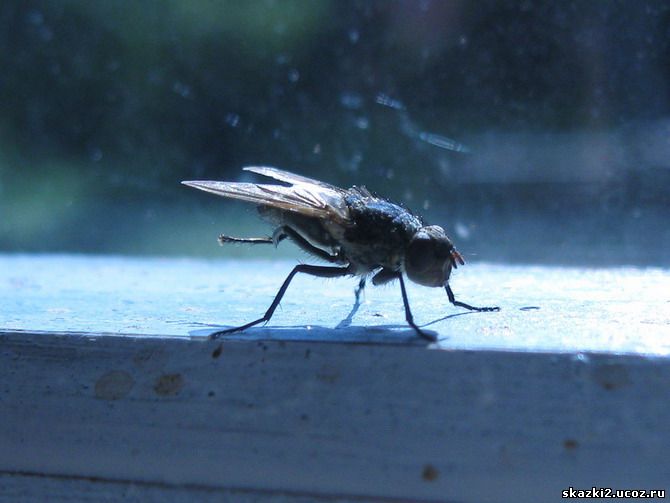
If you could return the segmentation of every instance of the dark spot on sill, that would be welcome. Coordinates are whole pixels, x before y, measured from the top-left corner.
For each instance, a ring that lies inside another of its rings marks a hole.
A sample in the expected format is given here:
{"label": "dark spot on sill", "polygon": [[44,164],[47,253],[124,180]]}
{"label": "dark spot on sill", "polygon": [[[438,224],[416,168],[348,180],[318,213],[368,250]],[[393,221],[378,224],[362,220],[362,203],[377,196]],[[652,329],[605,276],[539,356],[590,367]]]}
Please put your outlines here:
{"label": "dark spot on sill", "polygon": [[439,474],[437,469],[433,466],[429,464],[425,465],[422,471],[422,479],[425,481],[430,482],[434,481],[438,478]]}
{"label": "dark spot on sill", "polygon": [[175,396],[181,391],[184,381],[182,375],[178,373],[166,374],[160,376],[156,382],[153,389],[159,396]]}

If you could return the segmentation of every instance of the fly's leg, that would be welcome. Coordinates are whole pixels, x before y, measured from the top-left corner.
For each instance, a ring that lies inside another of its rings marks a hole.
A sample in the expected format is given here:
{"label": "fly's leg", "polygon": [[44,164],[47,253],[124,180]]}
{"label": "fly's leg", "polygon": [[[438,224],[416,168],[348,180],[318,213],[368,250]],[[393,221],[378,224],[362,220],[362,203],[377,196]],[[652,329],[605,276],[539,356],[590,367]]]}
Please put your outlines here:
{"label": "fly's leg", "polygon": [[317,277],[330,278],[334,278],[344,276],[350,274],[350,267],[344,267],[318,266],[301,264],[294,267],[285,280],[267,311],[261,318],[238,327],[219,331],[211,335],[210,338],[215,339],[222,335],[245,330],[256,325],[269,321],[282,299],[294,276],[299,273],[303,273]]}
{"label": "fly's leg", "polygon": [[358,285],[355,290],[355,303],[356,309],[360,304],[360,297],[365,288],[366,284],[366,276],[362,276],[360,280]]}
{"label": "fly's leg", "polygon": [[298,246],[304,251],[327,262],[343,264],[347,262],[340,255],[332,255],[325,251],[313,245],[306,239],[292,228],[284,225],[275,232],[281,232],[284,236],[288,237]]}
{"label": "fly's leg", "polygon": [[445,285],[446,292],[448,296],[449,302],[456,306],[461,307],[473,311],[481,312],[485,312],[500,311],[500,307],[476,307],[456,300],[453,292],[449,284]]}
{"label": "fly's leg", "polygon": [[218,240],[221,245],[228,243],[265,244],[273,244],[276,246],[285,239],[289,238],[304,251],[325,261],[332,263],[346,264],[346,260],[340,255],[332,255],[325,251],[313,245],[292,228],[287,226],[281,226],[276,229],[271,237],[253,238],[240,238],[224,235],[220,235]]}
{"label": "fly's leg", "polygon": [[401,288],[401,292],[404,305],[406,320],[409,325],[416,331],[418,335],[431,342],[435,342],[437,340],[435,336],[430,335],[421,330],[414,322],[412,314],[410,308],[406,291],[404,280],[401,272],[397,272],[397,278],[399,279]]}
{"label": "fly's leg", "polygon": [[355,302],[350,312],[345,319],[342,320],[336,327],[337,329],[344,328],[350,326],[353,318],[357,312],[360,307],[360,296],[362,291],[365,287],[367,277],[363,276],[355,290]]}
{"label": "fly's leg", "polygon": [[251,238],[240,238],[224,235],[223,234],[218,237],[219,244],[223,245],[227,243],[235,243],[258,244],[277,244],[281,241],[287,237],[284,235],[279,235],[275,237]]}

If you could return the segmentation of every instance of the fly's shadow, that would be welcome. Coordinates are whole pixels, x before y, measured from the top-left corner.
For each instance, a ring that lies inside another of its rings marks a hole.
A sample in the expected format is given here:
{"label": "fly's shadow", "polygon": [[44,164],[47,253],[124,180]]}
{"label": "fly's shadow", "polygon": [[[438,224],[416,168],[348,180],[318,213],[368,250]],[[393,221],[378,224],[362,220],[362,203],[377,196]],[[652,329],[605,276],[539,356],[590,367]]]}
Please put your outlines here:
{"label": "fly's shadow", "polygon": [[361,296],[365,288],[367,279],[364,275],[360,280],[358,285],[355,290],[355,301],[350,312],[336,327],[336,329],[340,329],[350,327],[353,319],[359,309],[361,304]]}
{"label": "fly's shadow", "polygon": [[332,343],[388,345],[417,346],[424,347],[432,343],[422,338],[417,338],[414,330],[408,328],[404,325],[390,325],[364,326],[351,325],[345,330],[319,326],[310,326],[260,327],[254,328],[242,334],[232,332],[226,335],[212,339],[211,335],[218,331],[209,329],[199,329],[188,332],[190,336],[196,338],[203,338],[213,341],[216,345],[212,352],[212,357],[217,358],[222,354],[223,346],[230,342],[240,341],[261,343],[276,342],[325,342]]}

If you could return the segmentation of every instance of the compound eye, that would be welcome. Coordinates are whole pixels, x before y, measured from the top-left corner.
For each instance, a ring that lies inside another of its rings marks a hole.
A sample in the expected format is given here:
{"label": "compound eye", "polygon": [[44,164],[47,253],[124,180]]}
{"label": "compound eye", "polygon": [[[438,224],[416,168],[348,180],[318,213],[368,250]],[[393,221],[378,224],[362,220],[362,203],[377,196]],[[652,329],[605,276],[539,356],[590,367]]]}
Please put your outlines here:
{"label": "compound eye", "polygon": [[414,270],[422,270],[428,268],[435,258],[434,256],[435,248],[433,239],[426,233],[420,231],[412,240],[408,249],[407,256],[407,266],[412,268]]}
{"label": "compound eye", "polygon": [[421,285],[434,287],[443,285],[445,280],[444,265],[445,259],[438,257],[437,253],[438,242],[426,232],[419,232],[412,240],[407,251],[405,263],[405,271],[408,277],[413,281]]}

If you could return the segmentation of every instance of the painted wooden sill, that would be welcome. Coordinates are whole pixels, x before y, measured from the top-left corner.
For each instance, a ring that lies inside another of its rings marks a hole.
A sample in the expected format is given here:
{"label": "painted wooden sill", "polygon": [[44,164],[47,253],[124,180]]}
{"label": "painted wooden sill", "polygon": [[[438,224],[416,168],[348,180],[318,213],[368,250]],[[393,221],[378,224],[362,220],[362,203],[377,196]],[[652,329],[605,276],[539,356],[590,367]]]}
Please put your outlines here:
{"label": "painted wooden sill", "polygon": [[460,299],[474,304],[502,306],[499,313],[466,313],[449,305],[442,290],[410,287],[409,296],[417,323],[439,335],[439,343],[427,345],[405,326],[398,285],[367,290],[364,302],[347,327],[356,281],[297,278],[270,324],[223,340],[221,347],[206,337],[215,327],[239,324],[261,316],[293,263],[287,262],[0,255],[0,501],[83,501],[88,498],[134,501],[350,501],[558,501],[563,489],[592,487],[670,489],[670,273],[666,270],[625,268],[600,270],[472,264],[459,270],[451,285]]}

